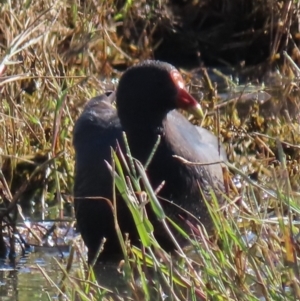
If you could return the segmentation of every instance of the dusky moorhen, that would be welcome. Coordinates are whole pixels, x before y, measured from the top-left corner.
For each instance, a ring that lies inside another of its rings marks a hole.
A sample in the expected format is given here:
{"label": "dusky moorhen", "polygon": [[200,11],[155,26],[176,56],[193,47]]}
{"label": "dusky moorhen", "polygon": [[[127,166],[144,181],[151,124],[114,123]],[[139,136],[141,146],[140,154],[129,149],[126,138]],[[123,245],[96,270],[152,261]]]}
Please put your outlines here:
{"label": "dusky moorhen", "polygon": [[[201,195],[200,189],[210,199],[210,188],[215,189],[217,194],[224,190],[222,169],[220,164],[215,164],[203,166],[185,164],[172,155],[178,155],[191,162],[210,163],[226,159],[226,155],[222,147],[219,155],[217,138],[209,131],[191,124],[182,114],[174,109],[178,108],[199,113],[199,105],[193,97],[185,89],[182,78],[177,69],[168,63],[148,60],[130,68],[121,76],[116,93],[106,94],[94,98],[89,101],[75,124],[73,141],[75,149],[75,183],[74,187],[75,209],[78,228],[88,249],[89,261],[94,257],[104,236],[107,240],[100,259],[113,258],[113,254],[120,254],[120,248],[115,229],[111,208],[108,203],[112,200],[112,177],[104,161],[111,161],[111,147],[116,148],[118,140],[123,149],[122,131],[126,132],[129,145],[133,156],[144,164],[148,158],[159,134],[161,141],[147,171],[151,183],[155,189],[165,180],[165,184],[159,193],[160,197],[170,200],[196,216],[208,229],[212,226],[208,211]],[[135,227],[130,213],[121,197],[117,196],[118,222],[123,233],[129,233],[132,242],[137,238]],[[162,203],[166,213],[176,221],[180,221],[177,217],[181,211],[170,203]],[[165,234],[160,228],[155,234],[162,246],[168,249],[173,248]],[[158,223],[153,217],[154,229],[159,228]],[[117,110],[111,104],[115,99]]]}

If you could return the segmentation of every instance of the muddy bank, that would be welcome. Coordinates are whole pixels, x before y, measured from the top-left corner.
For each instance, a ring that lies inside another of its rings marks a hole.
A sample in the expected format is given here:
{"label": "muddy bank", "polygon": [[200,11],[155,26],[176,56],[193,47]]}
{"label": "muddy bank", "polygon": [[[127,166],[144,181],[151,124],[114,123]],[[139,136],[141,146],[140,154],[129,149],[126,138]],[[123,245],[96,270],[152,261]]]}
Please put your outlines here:
{"label": "muddy bank", "polygon": [[[125,3],[122,9],[126,8],[126,12],[120,20],[117,30],[118,34],[123,40],[123,48],[134,56],[147,56],[145,48],[151,49],[153,58],[166,61],[181,67],[193,68],[203,64],[207,66],[250,66],[259,64],[266,61],[271,62],[278,61],[280,52],[287,50],[292,53],[298,41],[298,32],[297,5],[291,2],[259,0],[244,1],[238,0],[229,1],[215,0],[198,1],[186,0],[170,0],[168,1],[156,1],[151,5],[144,3],[134,3],[128,8]],[[117,7],[122,7],[122,3],[116,1]]]}

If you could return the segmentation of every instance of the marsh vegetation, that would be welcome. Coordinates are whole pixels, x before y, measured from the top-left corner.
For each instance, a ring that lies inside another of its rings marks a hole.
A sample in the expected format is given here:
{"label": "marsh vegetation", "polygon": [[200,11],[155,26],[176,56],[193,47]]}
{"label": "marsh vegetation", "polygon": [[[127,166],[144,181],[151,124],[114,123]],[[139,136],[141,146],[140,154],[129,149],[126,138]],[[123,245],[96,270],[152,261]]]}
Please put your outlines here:
{"label": "marsh vegetation", "polygon": [[[203,120],[191,120],[212,131],[224,144],[230,165],[225,177],[228,189],[225,217],[214,202],[209,206],[216,230],[214,237],[209,237],[204,228],[191,224],[195,236],[190,238],[190,246],[183,250],[179,247],[176,255],[171,256],[160,249],[131,247],[124,241],[124,262],[114,264],[113,279],[121,278],[122,285],[116,288],[113,282],[107,285],[102,282],[105,269],[100,271],[102,278],[86,266],[85,251],[78,236],[74,240],[67,261],[58,258],[56,263],[62,271],[61,281],[55,282],[58,295],[68,300],[294,300],[300,298],[299,275],[299,170],[300,166],[299,83],[299,3],[295,1],[221,1],[216,0],[194,1],[167,0],[155,1],[95,1],[39,0],[33,1],[1,0],[0,5],[0,195],[1,199],[0,224],[0,255],[4,258],[8,249],[12,259],[20,246],[23,252],[30,245],[65,245],[64,236],[74,226],[73,199],[74,150],[72,144],[73,126],[85,103],[94,96],[115,88],[122,71],[141,60],[153,58],[169,62],[180,68],[190,92],[202,104],[205,114]],[[55,223],[47,229],[41,225],[24,224],[18,228],[16,221],[23,221],[29,218],[53,220],[57,223],[64,223],[66,231],[56,232]],[[143,166],[139,171],[144,180]],[[118,185],[129,185],[126,180]]]}

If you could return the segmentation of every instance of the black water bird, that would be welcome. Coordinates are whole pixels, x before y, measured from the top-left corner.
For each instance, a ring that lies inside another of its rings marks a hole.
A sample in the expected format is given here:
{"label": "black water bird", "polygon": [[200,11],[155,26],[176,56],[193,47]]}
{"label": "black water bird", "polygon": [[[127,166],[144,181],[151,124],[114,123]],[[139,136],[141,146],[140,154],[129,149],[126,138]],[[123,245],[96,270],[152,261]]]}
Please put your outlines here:
{"label": "black water bird", "polygon": [[[167,199],[190,212],[197,218],[209,229],[212,224],[200,190],[210,199],[210,188],[215,189],[218,196],[220,191],[224,191],[224,182],[221,164],[195,165],[187,165],[173,155],[176,155],[192,162],[211,163],[222,160],[226,160],[226,155],[222,147],[218,147],[218,139],[209,131],[191,124],[182,114],[174,109],[181,108],[197,115],[201,113],[200,106],[192,96],[185,89],[182,77],[177,69],[168,63],[148,60],[129,68],[121,77],[116,92],[105,94],[90,100],[85,107],[83,112],[75,124],[73,141],[75,149],[75,183],[74,187],[75,209],[78,228],[89,251],[89,260],[93,258],[103,237],[107,239],[104,250],[99,259],[110,258],[120,253],[120,248],[116,234],[111,208],[108,202],[112,202],[112,178],[105,161],[111,162],[111,147],[116,149],[118,140],[124,151],[122,134],[125,130],[132,155],[144,164],[148,158],[160,134],[161,140],[147,171],[151,183],[155,189],[165,180],[165,184],[159,193],[159,197]],[[137,238],[135,227],[130,213],[121,197],[117,195],[118,221],[123,233],[129,233],[131,241],[135,242]],[[182,222],[178,215],[184,216],[183,212],[170,203],[161,201],[165,212],[177,221]],[[153,218],[153,223],[156,230],[155,234],[159,242],[168,249],[173,248],[165,234],[158,225],[158,221]],[[116,108],[111,104],[116,100]]]}

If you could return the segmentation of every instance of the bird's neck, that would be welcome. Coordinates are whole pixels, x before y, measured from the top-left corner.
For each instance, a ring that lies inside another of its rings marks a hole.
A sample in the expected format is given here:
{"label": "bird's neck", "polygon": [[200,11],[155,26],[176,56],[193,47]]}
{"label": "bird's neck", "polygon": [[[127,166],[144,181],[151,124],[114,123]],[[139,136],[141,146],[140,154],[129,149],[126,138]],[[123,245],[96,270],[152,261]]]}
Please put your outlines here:
{"label": "bird's neck", "polygon": [[125,130],[130,147],[131,152],[134,158],[138,159],[140,161],[144,164],[146,162],[159,138],[164,136],[164,129],[162,125],[154,127],[154,126],[130,128]]}

